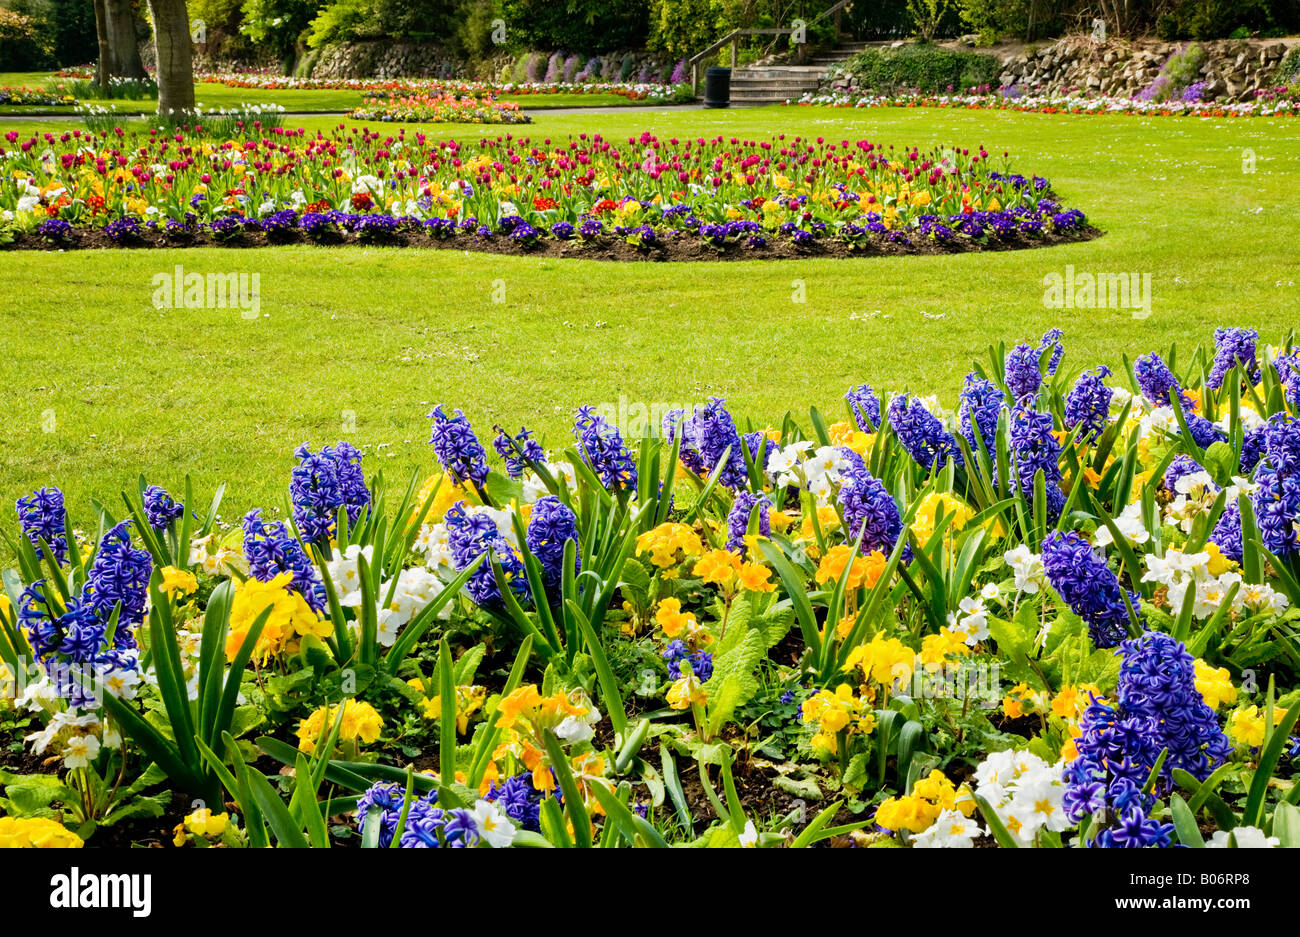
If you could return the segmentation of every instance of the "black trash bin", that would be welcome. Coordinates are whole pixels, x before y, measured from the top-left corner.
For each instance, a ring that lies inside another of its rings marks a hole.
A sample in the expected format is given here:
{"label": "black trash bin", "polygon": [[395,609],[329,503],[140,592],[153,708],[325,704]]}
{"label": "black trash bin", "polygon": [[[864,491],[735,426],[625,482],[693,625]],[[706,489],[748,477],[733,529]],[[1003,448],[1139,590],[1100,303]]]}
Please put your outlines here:
{"label": "black trash bin", "polygon": [[730,85],[731,69],[727,67],[709,67],[706,71],[704,106],[708,108],[726,108],[730,106]]}

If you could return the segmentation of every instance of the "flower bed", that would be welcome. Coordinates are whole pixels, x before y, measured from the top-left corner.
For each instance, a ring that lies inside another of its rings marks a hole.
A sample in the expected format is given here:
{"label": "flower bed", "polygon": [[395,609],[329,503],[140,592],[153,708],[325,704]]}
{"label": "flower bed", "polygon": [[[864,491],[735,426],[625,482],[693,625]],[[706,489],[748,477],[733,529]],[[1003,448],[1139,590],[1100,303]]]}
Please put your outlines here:
{"label": "flower bed", "polygon": [[522,124],[530,122],[530,118],[521,111],[518,104],[510,102],[500,102],[491,97],[457,96],[452,94],[410,93],[403,89],[383,93],[365,100],[362,106],[353,110],[350,115],[355,120],[376,120],[385,122],[494,124]]}
{"label": "flower bed", "polygon": [[335,128],[329,137],[280,128],[254,139],[217,141],[181,133],[128,135],[123,131],[4,137],[0,208],[9,240],[25,248],[202,243],[241,238],[257,243],[309,239],[327,243],[360,239],[517,251],[623,245],[654,256],[715,256],[747,251],[772,256],[814,251],[834,254],[1017,248],[1094,236],[1082,212],[1064,206],[1046,179],[1014,173],[1009,160],[980,150],[920,150],[856,141],[781,135],[767,140],[658,138],[647,132],[619,143],[586,133],[562,142],[505,136],[464,144],[399,130],[395,136],[356,128]]}
{"label": "flower bed", "polygon": [[264,90],[353,90],[368,94],[395,93],[401,95],[444,95],[481,97],[564,94],[569,95],[613,95],[650,103],[658,103],[674,99],[688,86],[656,83],[614,82],[505,82],[453,79],[344,79],[340,78],[322,79],[264,75],[199,73],[199,80],[231,87]]}
{"label": "flower bed", "polygon": [[75,97],[69,94],[39,88],[0,86],[0,106],[26,106],[30,107],[71,106],[76,103]]}
{"label": "flower bed", "polygon": [[434,475],[395,486],[365,475],[363,454],[347,443],[296,449],[284,519],[254,509],[229,531],[217,524],[220,499],[142,484],[124,495],[128,516],[73,519],[53,486],[22,496],[0,611],[0,738],[26,735],[26,748],[56,768],[41,784],[9,772],[0,845],[63,844],[125,821],[129,838],[156,835],[170,792],[238,808],[170,817],[162,832],[177,845],[322,846],[347,838],[367,846],[647,845],[804,846],[820,843],[930,847],[1300,846],[1292,798],[1300,667],[1295,648],[1300,582],[1300,356],[1244,329],[1221,329],[1212,348],[1185,353],[1180,376],[1152,352],[1121,373],[1069,370],[1059,330],[977,362],[948,411],[936,399],[850,387],[840,420],[810,411],[808,423],[739,424],[719,398],[689,410],[632,414],[617,427],[603,408],[580,407],[571,438],[547,448],[527,430],[495,428],[494,459],[465,415],[440,405],[430,413]]}
{"label": "flower bed", "polygon": [[1211,101],[1175,100],[1158,101],[1085,95],[977,93],[936,95],[905,92],[887,95],[829,93],[825,94],[806,94],[793,103],[802,106],[870,108],[877,107],[929,107],[1067,114],[1121,114],[1139,116],[1165,116],[1233,118],[1238,117],[1300,117],[1300,91],[1283,87],[1270,93],[1258,94],[1256,101],[1231,103]]}

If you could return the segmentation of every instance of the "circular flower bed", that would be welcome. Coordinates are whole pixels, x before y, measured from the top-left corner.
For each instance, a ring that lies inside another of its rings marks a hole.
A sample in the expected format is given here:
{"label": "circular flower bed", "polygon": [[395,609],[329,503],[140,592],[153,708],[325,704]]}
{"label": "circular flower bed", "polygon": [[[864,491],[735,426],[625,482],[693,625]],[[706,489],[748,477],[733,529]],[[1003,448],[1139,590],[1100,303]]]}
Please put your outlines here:
{"label": "circular flower bed", "polygon": [[398,130],[396,135],[340,126],[328,136],[277,127],[253,138],[222,139],[178,131],[129,134],[122,130],[33,135],[7,134],[0,152],[0,239],[22,247],[201,245],[239,239],[245,243],[374,241],[504,251],[679,259],[749,256],[851,255],[868,252],[924,252],[1019,248],[1096,236],[1081,210],[1065,207],[1046,179],[1015,172],[1006,153],[995,156],[984,150],[903,148],[870,142],[780,135],[767,139],[661,139],[647,132],[620,142],[585,133],[562,141],[502,135],[466,143]]}

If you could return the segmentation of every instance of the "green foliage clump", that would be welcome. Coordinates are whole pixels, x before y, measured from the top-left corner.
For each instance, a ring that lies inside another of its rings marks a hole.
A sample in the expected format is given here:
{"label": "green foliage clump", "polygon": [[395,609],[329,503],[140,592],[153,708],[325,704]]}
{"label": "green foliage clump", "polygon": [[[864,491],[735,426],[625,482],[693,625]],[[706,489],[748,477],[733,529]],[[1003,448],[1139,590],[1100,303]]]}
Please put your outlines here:
{"label": "green foliage clump", "polygon": [[918,89],[924,92],[942,92],[951,89],[958,90],[994,82],[998,73],[998,61],[988,53],[959,51],[921,44],[903,46],[896,49],[868,49],[851,60],[845,71],[858,79],[863,88],[885,93],[901,88]]}

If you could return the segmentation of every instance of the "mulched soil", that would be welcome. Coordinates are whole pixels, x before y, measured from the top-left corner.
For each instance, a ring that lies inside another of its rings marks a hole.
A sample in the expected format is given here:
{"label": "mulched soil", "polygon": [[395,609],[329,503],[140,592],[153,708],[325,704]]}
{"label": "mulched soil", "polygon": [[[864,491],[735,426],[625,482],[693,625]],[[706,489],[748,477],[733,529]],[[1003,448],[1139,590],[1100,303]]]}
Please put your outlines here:
{"label": "mulched soil", "polygon": [[1103,233],[1091,226],[1067,235],[1047,234],[1032,238],[1018,235],[984,244],[961,240],[941,244],[927,239],[907,246],[874,237],[857,248],[835,239],[820,240],[803,247],[786,240],[771,240],[764,248],[751,248],[732,242],[722,248],[709,247],[693,236],[666,239],[648,248],[637,247],[618,238],[602,237],[589,242],[544,240],[524,245],[500,235],[487,240],[467,235],[438,240],[421,231],[362,237],[352,233],[337,233],[316,240],[299,230],[282,232],[270,237],[255,233],[217,240],[207,233],[179,236],[151,232],[132,244],[117,244],[100,229],[74,231],[69,243],[55,247],[37,236],[19,235],[0,250],[133,250],[213,247],[251,248],[293,244],[310,244],[318,246],[372,246],[464,251],[543,258],[573,258],[590,260],[660,262],[778,260],[951,254],[1029,249],[1090,240]]}

